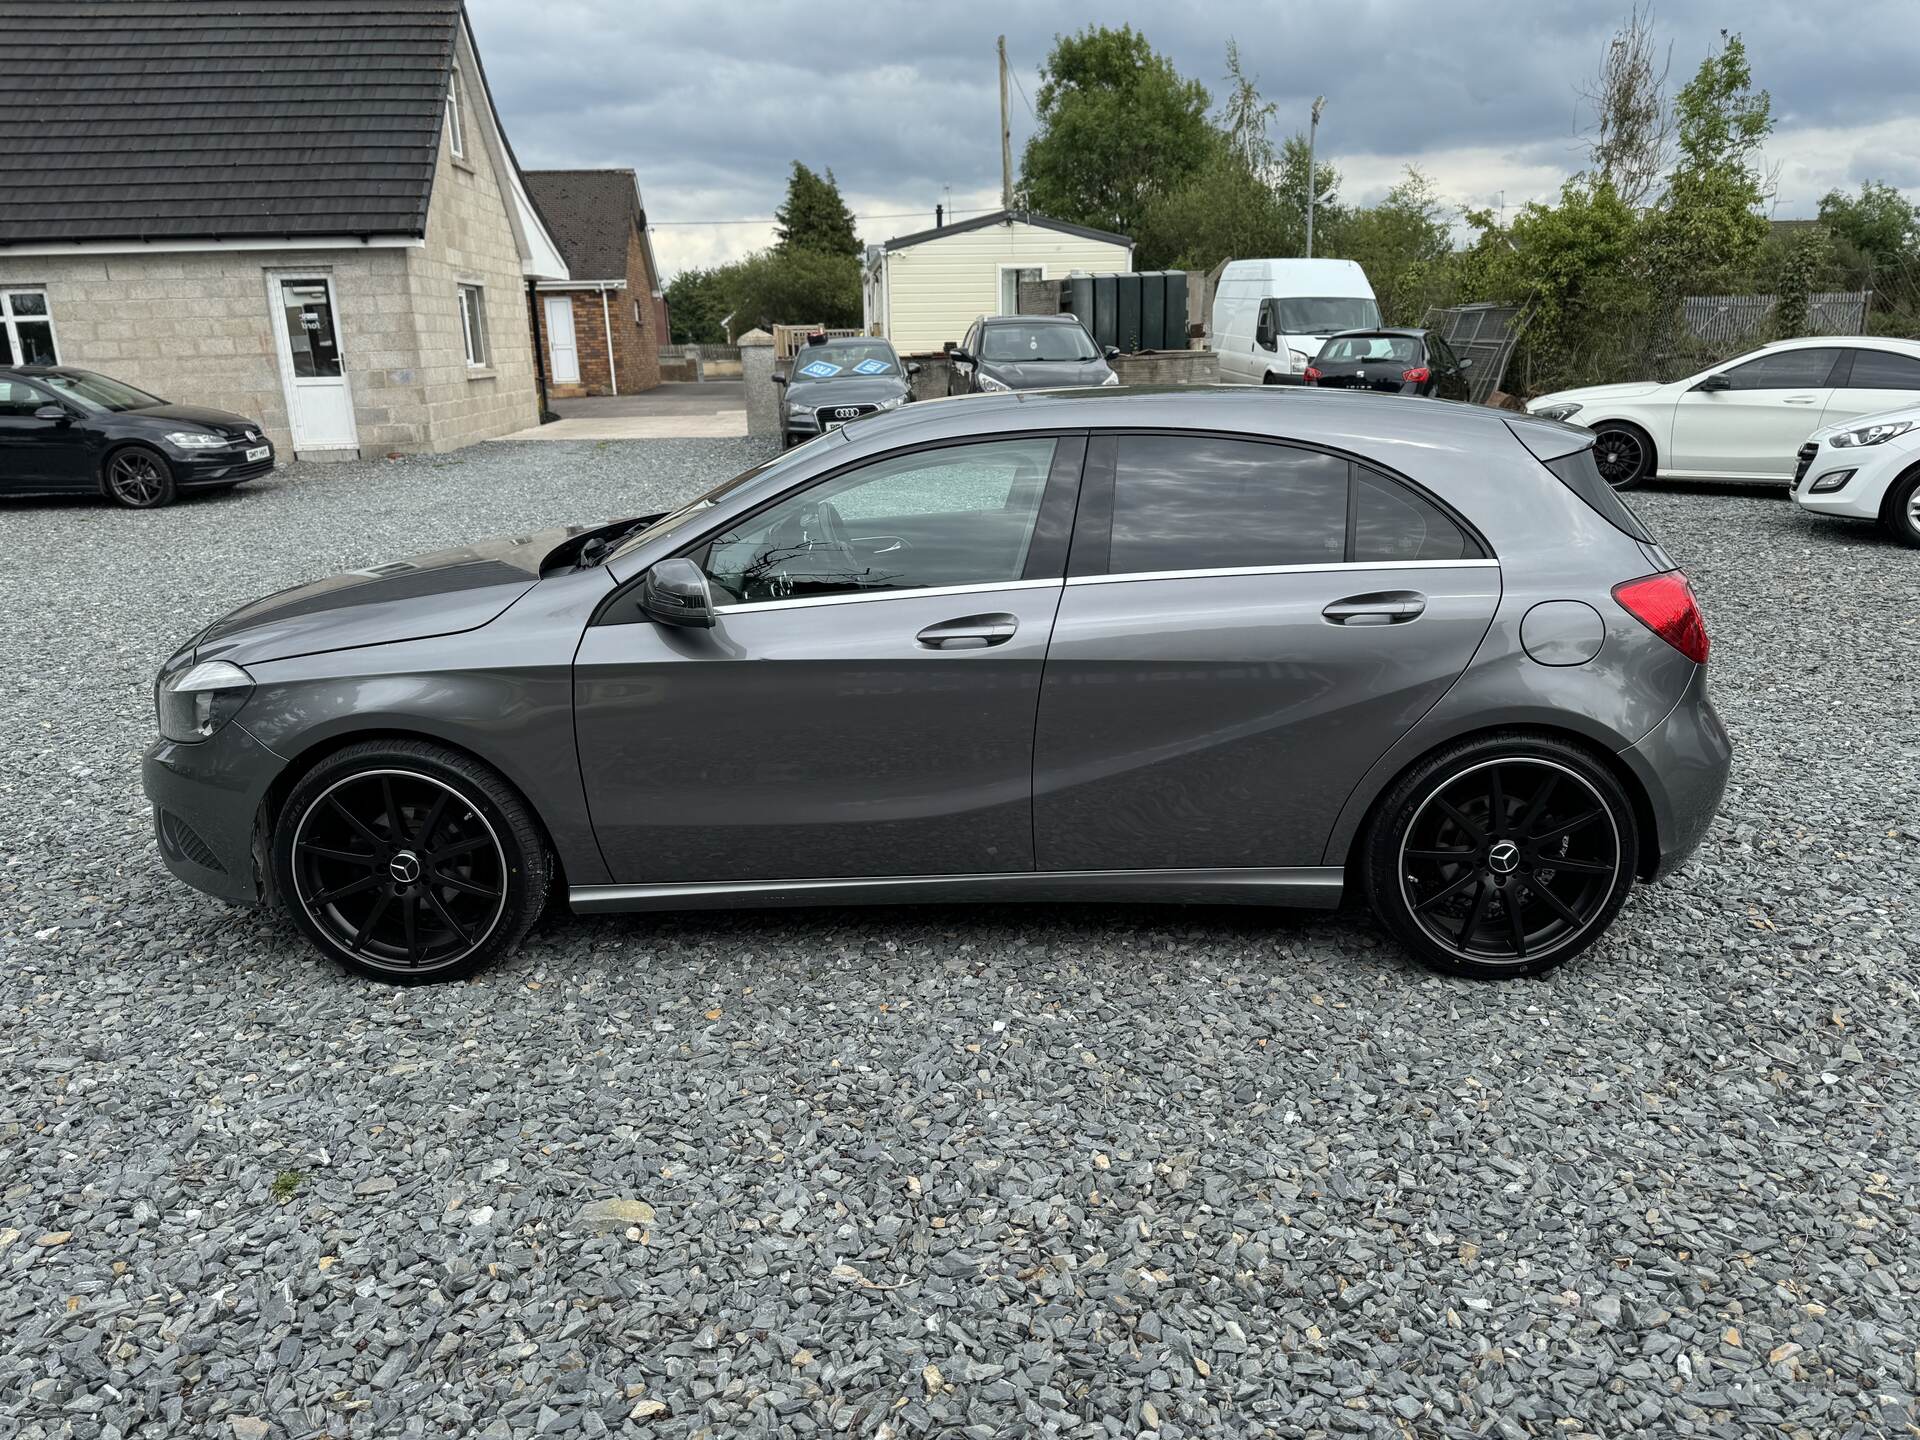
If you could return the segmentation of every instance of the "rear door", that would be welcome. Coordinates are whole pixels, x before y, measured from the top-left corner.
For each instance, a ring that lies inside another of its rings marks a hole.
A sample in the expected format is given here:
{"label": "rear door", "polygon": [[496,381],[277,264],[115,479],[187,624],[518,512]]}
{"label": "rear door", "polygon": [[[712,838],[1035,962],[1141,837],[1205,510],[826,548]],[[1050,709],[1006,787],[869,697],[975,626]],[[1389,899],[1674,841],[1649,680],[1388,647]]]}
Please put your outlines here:
{"label": "rear door", "polygon": [[1730,388],[1715,390],[1692,389],[1683,393],[1675,407],[1670,453],[1661,469],[1703,475],[1790,480],[1799,445],[1819,426],[1833,392],[1832,377],[1843,352],[1837,347],[1795,347],[1766,353],[1719,371],[1731,382]]}
{"label": "rear door", "polygon": [[1130,434],[1092,440],[1067,580],[1042,686],[1035,756],[1035,841],[1040,870],[1318,866],[1339,807],[1362,775],[1453,683],[1484,636],[1501,593],[1498,566],[1468,529],[1410,484],[1333,455],[1286,445],[1198,435]]}
{"label": "rear door", "polygon": [[1843,350],[1848,360],[1838,370],[1821,426],[1836,424],[1857,416],[1910,408],[1920,403],[1920,359],[1898,352],[1851,345]]}

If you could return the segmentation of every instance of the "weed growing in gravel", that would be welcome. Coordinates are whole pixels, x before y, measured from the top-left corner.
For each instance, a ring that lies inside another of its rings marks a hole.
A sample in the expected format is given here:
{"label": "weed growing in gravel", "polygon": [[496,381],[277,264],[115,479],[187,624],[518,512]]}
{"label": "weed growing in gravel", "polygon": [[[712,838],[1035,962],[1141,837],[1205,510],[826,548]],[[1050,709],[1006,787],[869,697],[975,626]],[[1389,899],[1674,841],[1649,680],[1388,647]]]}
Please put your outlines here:
{"label": "weed growing in gravel", "polygon": [[303,1172],[293,1171],[281,1171],[276,1176],[271,1187],[271,1195],[276,1203],[284,1205],[294,1197],[305,1178]]}

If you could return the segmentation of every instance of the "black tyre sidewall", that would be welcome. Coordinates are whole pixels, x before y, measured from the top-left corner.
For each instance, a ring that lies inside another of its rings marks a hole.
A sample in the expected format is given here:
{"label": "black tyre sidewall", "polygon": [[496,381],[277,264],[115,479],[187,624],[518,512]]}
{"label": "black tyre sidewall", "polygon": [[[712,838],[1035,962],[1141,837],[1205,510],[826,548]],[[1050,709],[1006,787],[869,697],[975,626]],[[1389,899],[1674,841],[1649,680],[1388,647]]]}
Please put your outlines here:
{"label": "black tyre sidewall", "polygon": [[[1418,763],[1390,787],[1377,803],[1362,846],[1361,880],[1374,915],[1417,960],[1442,973],[1480,979],[1499,979],[1541,974],[1576,956],[1607,932],[1631,889],[1638,864],[1639,836],[1631,802],[1613,771],[1583,746],[1551,736],[1496,734],[1455,743]],[[1425,799],[1461,772],[1498,758],[1547,760],[1575,771],[1599,793],[1608,807],[1619,838],[1620,866],[1611,890],[1594,920],[1575,936],[1513,963],[1467,959],[1436,943],[1412,915],[1399,884],[1399,856],[1405,832]]]}
{"label": "black tyre sidewall", "polygon": [[[174,502],[178,497],[178,489],[171,465],[163,454],[147,445],[124,445],[108,456],[100,471],[100,486],[106,498],[115,505],[136,510],[161,508]],[[111,466],[121,456],[136,452],[144,455],[156,462],[162,477],[162,490],[160,496],[149,505],[135,505],[123,499],[115,492],[110,479]]]}
{"label": "black tyre sidewall", "polygon": [[1609,483],[1610,488],[1617,492],[1635,489],[1651,477],[1657,467],[1657,457],[1651,436],[1639,426],[1626,422],[1608,422],[1596,428],[1596,437],[1610,431],[1619,431],[1634,436],[1641,449],[1642,460],[1640,468],[1632,478],[1618,484]]}
{"label": "black tyre sidewall", "polygon": [[1889,495],[1883,518],[1885,529],[1899,542],[1912,547],[1920,547],[1920,532],[1909,517],[1909,505],[1916,490],[1920,490],[1920,474],[1915,474],[1894,486]]}
{"label": "black tyre sidewall", "polygon": [[[398,740],[356,743],[324,759],[297,782],[280,809],[272,834],[271,852],[274,887],[289,918],[323,955],[362,975],[395,984],[433,983],[464,978],[514,949],[537,920],[551,886],[553,867],[543,834],[526,804],[508,783],[488,766],[459,752],[423,742]],[[296,828],[315,799],[349,775],[372,770],[413,771],[453,787],[465,801],[483,814],[501,843],[507,867],[507,897],[492,930],[477,947],[461,959],[424,972],[389,969],[345,952],[305,910],[293,881],[292,858]]]}

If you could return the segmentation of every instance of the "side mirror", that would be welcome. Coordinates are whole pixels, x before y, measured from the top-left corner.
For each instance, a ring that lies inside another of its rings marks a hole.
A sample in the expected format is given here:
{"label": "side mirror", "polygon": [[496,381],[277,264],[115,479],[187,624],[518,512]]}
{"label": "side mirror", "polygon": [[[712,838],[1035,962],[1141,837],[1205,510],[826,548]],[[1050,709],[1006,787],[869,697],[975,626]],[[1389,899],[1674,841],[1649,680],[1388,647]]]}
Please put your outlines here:
{"label": "side mirror", "polygon": [[777,373],[772,376],[773,383],[782,386],[789,384],[789,377]]}
{"label": "side mirror", "polygon": [[905,373],[910,376],[917,375],[922,373],[922,367],[920,363],[916,361],[908,361],[905,366]]}
{"label": "side mirror", "polygon": [[1121,355],[1121,350],[1116,346],[1109,345],[1103,348],[1103,358],[1108,361],[1112,361]]}
{"label": "side mirror", "polygon": [[704,572],[689,558],[670,558],[659,562],[650,569],[642,583],[638,605],[642,614],[656,623],[690,628],[712,628],[716,622],[708,580]]}
{"label": "side mirror", "polygon": [[957,347],[949,352],[949,358],[952,363],[959,364],[965,364],[972,363],[973,357],[965,349]]}
{"label": "side mirror", "polygon": [[37,408],[33,413],[34,418],[45,420],[65,422],[71,420],[72,416],[64,407],[57,404],[45,404]]}
{"label": "side mirror", "polygon": [[1733,383],[1727,374],[1713,374],[1700,381],[1693,389],[1700,391],[1715,392],[1733,389]]}
{"label": "side mirror", "polygon": [[1458,369],[1463,372],[1473,368],[1474,362],[1473,358],[1461,358],[1458,362]]}

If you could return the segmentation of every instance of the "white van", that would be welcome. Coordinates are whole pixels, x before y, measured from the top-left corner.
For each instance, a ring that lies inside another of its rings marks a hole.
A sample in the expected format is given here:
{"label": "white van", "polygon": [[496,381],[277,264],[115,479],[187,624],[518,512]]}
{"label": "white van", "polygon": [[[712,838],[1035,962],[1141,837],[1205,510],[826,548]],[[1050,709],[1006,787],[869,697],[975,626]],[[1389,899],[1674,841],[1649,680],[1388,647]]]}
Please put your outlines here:
{"label": "white van", "polygon": [[1224,267],[1215,290],[1211,320],[1211,345],[1219,356],[1219,380],[1224,383],[1297,383],[1328,335],[1345,330],[1377,327],[1382,320],[1375,296],[1360,264],[1348,259],[1270,259],[1233,260]]}

